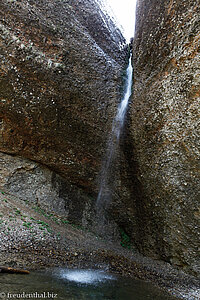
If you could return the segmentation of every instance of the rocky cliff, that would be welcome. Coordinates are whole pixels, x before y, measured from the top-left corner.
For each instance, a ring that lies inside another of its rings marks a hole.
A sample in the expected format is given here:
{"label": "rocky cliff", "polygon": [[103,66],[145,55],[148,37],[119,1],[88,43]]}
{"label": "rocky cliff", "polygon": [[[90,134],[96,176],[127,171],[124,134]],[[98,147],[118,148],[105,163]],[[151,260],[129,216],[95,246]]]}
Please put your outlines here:
{"label": "rocky cliff", "polygon": [[71,208],[72,213],[75,209],[79,222],[87,201],[85,197],[96,196],[97,188],[97,176],[99,172],[107,138],[119,99],[122,71],[125,65],[126,52],[124,39],[114,23],[100,8],[99,2],[91,0],[67,1],[53,0],[41,1],[11,1],[3,0],[0,4],[0,55],[1,59],[0,72],[0,94],[1,98],[0,113],[0,142],[1,160],[1,186],[20,195],[35,201],[50,203],[56,202],[55,208],[61,206],[65,209],[65,213]]}
{"label": "rocky cliff", "polygon": [[[98,189],[97,179],[107,147],[107,140],[120,96],[120,87],[122,83],[122,73],[125,68],[127,53],[123,37],[113,22],[100,8],[100,2],[94,0],[64,1],[58,0],[36,1],[2,0],[0,4],[0,101],[0,188],[36,204],[37,209],[44,207],[57,213],[69,221],[87,226],[94,220],[93,209]],[[197,251],[198,247],[199,197],[198,159],[199,155],[199,84],[197,76],[199,68],[199,7],[197,1],[159,0],[138,0],[136,33],[133,45],[133,60],[134,72],[133,93],[124,131],[120,142],[121,152],[117,151],[112,168],[109,172],[109,182],[113,198],[107,212],[111,221],[108,225],[114,230],[116,222],[121,229],[124,238],[132,237],[132,241],[142,254],[166,261],[192,274],[199,274]]]}
{"label": "rocky cliff", "polygon": [[[137,11],[137,23],[133,51],[134,81],[134,93],[130,109],[130,119],[127,146],[129,150],[127,156],[132,165],[129,169],[129,175],[137,174],[135,181],[137,187],[132,189],[132,205],[134,217],[136,221],[133,225],[132,236],[141,252],[146,255],[165,260],[193,274],[199,274],[198,254],[199,240],[199,201],[200,197],[199,190],[199,152],[200,146],[199,141],[199,77],[199,18],[200,14],[198,1],[188,1],[169,0],[165,1],[151,0],[138,0]],[[134,193],[138,193],[140,197],[134,198]]]}

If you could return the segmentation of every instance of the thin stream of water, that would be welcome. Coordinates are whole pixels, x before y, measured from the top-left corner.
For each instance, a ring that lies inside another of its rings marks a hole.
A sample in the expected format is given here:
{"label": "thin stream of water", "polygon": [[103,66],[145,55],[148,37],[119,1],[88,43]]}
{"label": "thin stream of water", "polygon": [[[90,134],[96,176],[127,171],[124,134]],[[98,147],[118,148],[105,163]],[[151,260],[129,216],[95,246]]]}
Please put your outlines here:
{"label": "thin stream of water", "polygon": [[99,208],[102,206],[109,197],[108,186],[108,175],[110,166],[114,156],[115,151],[119,143],[120,134],[123,127],[125,117],[128,105],[128,102],[131,95],[132,87],[132,72],[133,72],[131,60],[131,56],[130,55],[129,62],[126,72],[125,93],[119,105],[116,116],[113,122],[112,129],[109,141],[105,159],[102,168],[100,182],[100,186],[98,195],[96,203],[96,207]]}

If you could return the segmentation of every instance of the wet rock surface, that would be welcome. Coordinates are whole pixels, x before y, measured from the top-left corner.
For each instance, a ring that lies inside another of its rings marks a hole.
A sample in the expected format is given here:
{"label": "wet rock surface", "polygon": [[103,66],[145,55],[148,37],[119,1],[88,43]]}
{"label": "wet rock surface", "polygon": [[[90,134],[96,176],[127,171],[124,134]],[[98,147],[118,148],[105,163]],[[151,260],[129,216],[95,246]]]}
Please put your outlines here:
{"label": "wet rock surface", "polygon": [[[135,184],[129,185],[134,202],[131,207],[135,218],[132,229],[132,236],[138,248],[143,254],[168,261],[173,265],[189,273],[199,276],[199,258],[198,254],[199,240],[199,181],[199,152],[200,146],[199,141],[199,81],[198,77],[199,69],[199,1],[147,1],[139,0],[137,8],[137,24],[133,47],[134,82],[133,87],[134,91],[129,113],[129,122],[127,138],[126,156],[129,161],[129,177],[137,175]],[[135,200],[134,193],[138,195]]]}

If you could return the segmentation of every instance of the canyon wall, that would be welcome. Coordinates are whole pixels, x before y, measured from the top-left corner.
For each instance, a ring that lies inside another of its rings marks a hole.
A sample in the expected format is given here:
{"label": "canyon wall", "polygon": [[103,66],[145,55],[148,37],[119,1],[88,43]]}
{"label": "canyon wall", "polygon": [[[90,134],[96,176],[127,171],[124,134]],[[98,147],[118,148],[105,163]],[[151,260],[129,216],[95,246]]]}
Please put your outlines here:
{"label": "canyon wall", "polygon": [[164,1],[158,0],[138,0],[137,9],[137,20],[136,31],[133,46],[133,62],[134,72],[133,95],[128,118],[125,155],[129,161],[129,176],[137,178],[129,184],[132,195],[133,224],[132,236],[138,248],[143,254],[167,261],[192,274],[199,274],[198,248],[199,244],[199,221],[200,217],[199,204],[200,195],[199,190],[199,166],[200,145],[199,132],[200,109],[199,96],[199,40],[200,24],[199,19],[200,13],[199,1],[189,0],[185,1],[171,0]]}
{"label": "canyon wall", "polygon": [[[1,60],[0,71],[0,117],[1,187],[33,201],[48,203],[56,194],[61,200],[61,206],[67,210],[76,211],[78,223],[87,201],[95,201],[97,190],[97,179],[105,149],[106,142],[120,97],[121,77],[127,54],[124,38],[114,22],[100,8],[99,2],[91,0],[67,1],[52,0],[42,1],[11,1],[3,0],[0,4],[0,56]],[[56,208],[60,206],[51,204]],[[49,188],[45,189],[45,183]]]}
{"label": "canyon wall", "polygon": [[[58,0],[36,1],[2,0],[0,6],[0,188],[27,200],[63,215],[74,223],[93,227],[94,207],[98,190],[98,179],[107,147],[107,141],[122,92],[123,76],[127,61],[127,49],[125,41],[115,23],[101,9],[100,2],[93,0]],[[128,235],[137,249],[146,256],[164,260],[192,274],[199,275],[198,256],[199,188],[199,84],[197,75],[199,70],[199,7],[197,1],[159,0],[138,0],[136,33],[133,44],[133,63],[134,71],[133,94],[120,143],[121,152],[117,149],[112,167],[109,171],[109,184],[112,202],[107,207],[108,226],[112,226],[111,231],[105,228],[109,235],[114,232],[116,223],[123,233]]]}

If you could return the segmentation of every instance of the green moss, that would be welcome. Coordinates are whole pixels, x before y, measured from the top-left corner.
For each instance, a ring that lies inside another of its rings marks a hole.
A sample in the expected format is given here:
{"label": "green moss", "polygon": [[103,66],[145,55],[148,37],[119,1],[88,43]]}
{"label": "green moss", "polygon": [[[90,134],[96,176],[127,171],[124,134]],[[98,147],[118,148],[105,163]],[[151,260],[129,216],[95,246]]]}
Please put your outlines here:
{"label": "green moss", "polygon": [[122,247],[130,249],[131,248],[131,244],[130,237],[126,234],[122,228],[120,228],[121,241],[120,243]]}

